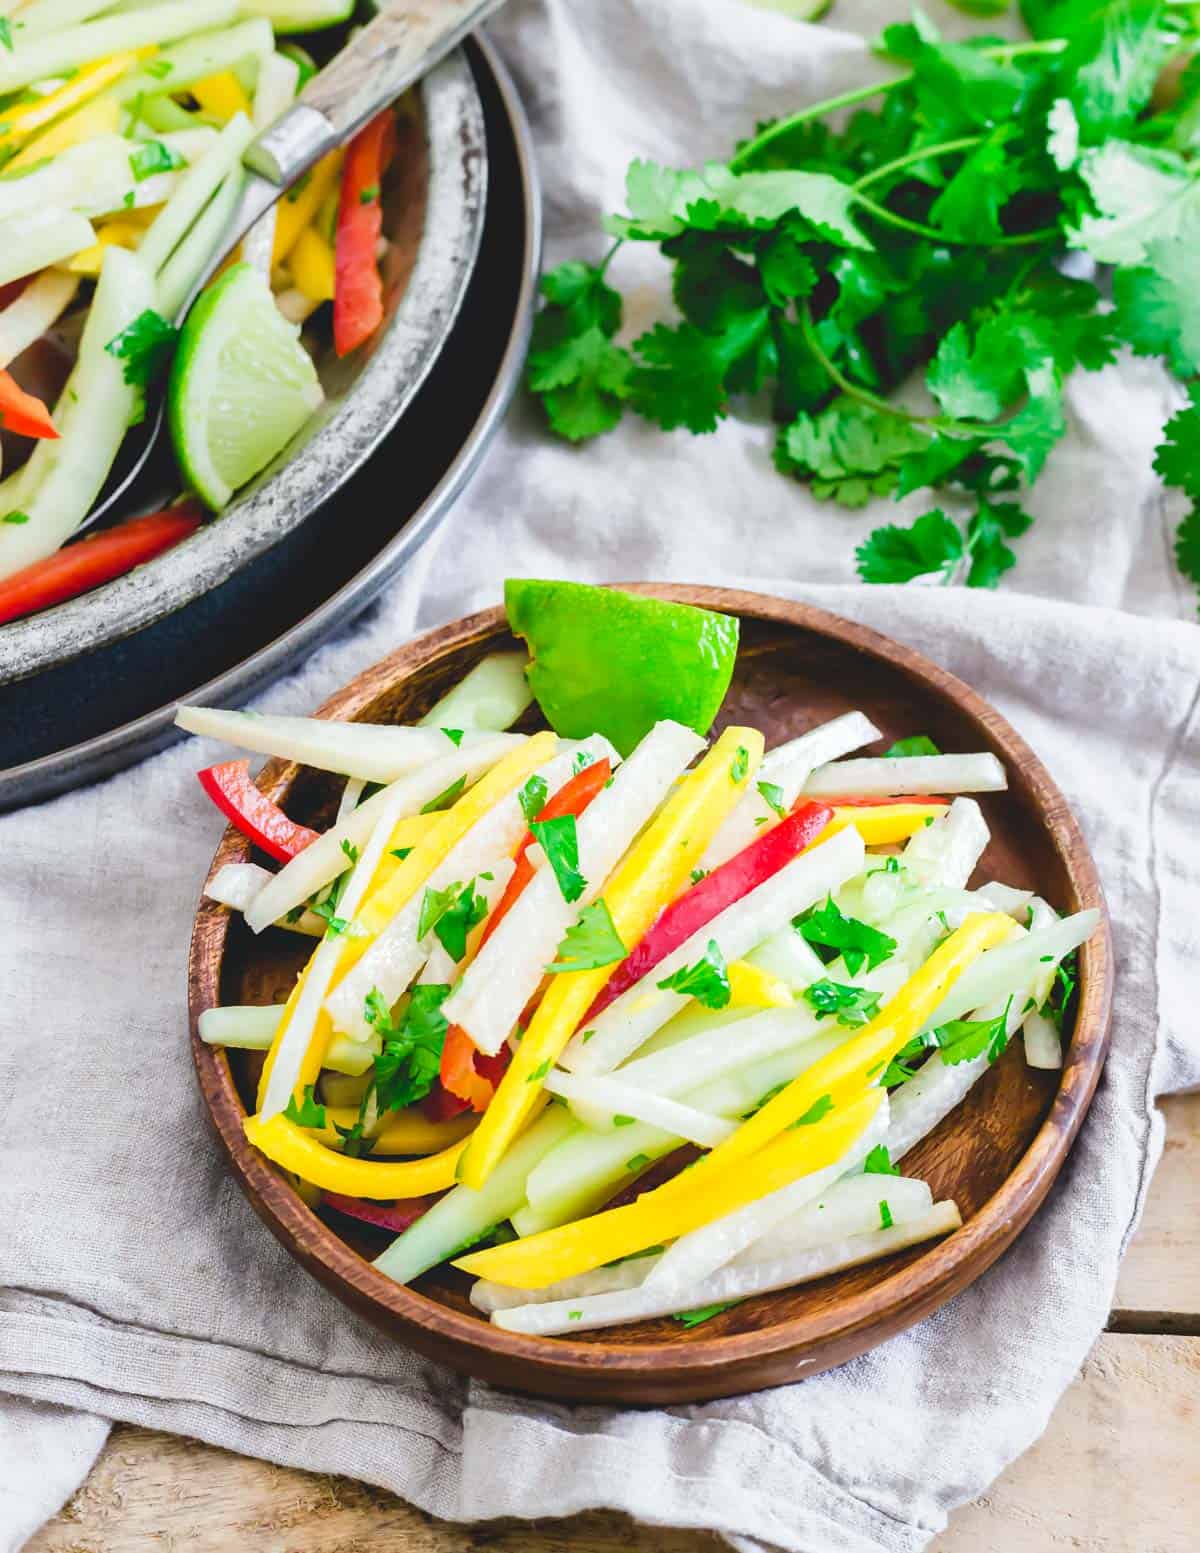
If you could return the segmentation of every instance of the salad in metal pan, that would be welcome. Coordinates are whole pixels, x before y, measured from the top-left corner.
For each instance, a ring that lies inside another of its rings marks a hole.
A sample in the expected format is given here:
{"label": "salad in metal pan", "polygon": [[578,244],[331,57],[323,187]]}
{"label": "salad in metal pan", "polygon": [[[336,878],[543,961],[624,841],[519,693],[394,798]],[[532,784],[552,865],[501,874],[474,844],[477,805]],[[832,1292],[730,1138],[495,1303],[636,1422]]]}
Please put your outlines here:
{"label": "salad in metal pan", "polygon": [[[1006,771],[990,752],[944,753],[919,731],[878,753],[880,729],[853,709],[766,751],[759,729],[734,724],[706,739],[732,676],[738,622],[704,610],[574,584],[512,581],[505,592],[511,626],[531,652],[486,657],[415,726],[387,726],[182,708],[181,727],[344,777],[339,813],[319,835],[286,817],[251,780],[246,758],[207,769],[200,780],[228,818],[279,866],[226,864],[207,889],[253,931],[311,935],[314,951],[282,1007],[212,1007],[199,1020],[204,1041],[266,1053],[247,1138],[325,1210],[379,1234],[375,1266],[403,1284],[446,1262],[474,1276],[471,1302],[503,1329],[552,1336],[670,1315],[691,1326],[746,1297],[803,1283],[955,1231],[960,1209],[904,1170],[905,1155],[953,1110],[1014,1040],[1034,1068],[1060,1068],[1077,951],[1099,925],[1096,910],[1063,917],[1042,898],[995,878],[971,883],[990,835],[977,795],[1005,789]],[[511,732],[535,697],[551,730]]]}
{"label": "salad in metal pan", "polygon": [[[253,138],[283,115],[317,67],[309,51],[283,36],[346,23],[354,0],[0,0],[0,624],[108,581],[183,539],[280,453],[322,401],[307,322],[343,356],[368,340],[383,318],[381,186],[396,145],[396,111],[381,113],[345,147],[329,154],[254,225],[177,331],[178,315],[218,249],[243,185],[242,157]],[[130,429],[146,415],[146,395],[169,372],[166,409],[185,500],[64,549],[100,497]]]}

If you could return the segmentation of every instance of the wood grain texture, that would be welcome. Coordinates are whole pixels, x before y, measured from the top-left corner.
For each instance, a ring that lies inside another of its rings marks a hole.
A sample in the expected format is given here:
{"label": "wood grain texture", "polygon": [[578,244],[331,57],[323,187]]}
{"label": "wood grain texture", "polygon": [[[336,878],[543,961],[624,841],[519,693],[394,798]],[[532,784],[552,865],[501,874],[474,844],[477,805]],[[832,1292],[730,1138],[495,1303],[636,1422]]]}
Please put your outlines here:
{"label": "wood grain texture", "polygon": [[1111,1325],[1114,1330],[1188,1333],[1200,1337],[1200,1093],[1170,1097],[1162,1103],[1166,1126],[1164,1152],[1152,1182],[1143,1218],[1120,1271]]}
{"label": "wood grain texture", "polygon": [[[119,1426],[86,1485],[71,1503],[28,1544],[26,1553],[207,1553],[468,1553],[485,1547],[498,1553],[715,1553],[728,1544],[707,1534],[635,1526],[618,1514],[589,1514],[566,1521],[459,1526],[433,1520],[387,1493],[345,1480],[286,1470],[189,1441]],[[1105,1335],[1062,1402],[1041,1441],[1003,1474],[986,1496],[957,1513],[930,1553],[1192,1553],[1200,1516],[1200,1338]]]}
{"label": "wood grain texture", "polygon": [[[470,1308],[461,1274],[433,1272],[411,1290],[391,1283],[361,1254],[370,1244],[341,1239],[244,1140],[244,1099],[225,1055],[201,1044],[194,1029],[200,1012],[220,1001],[273,1001],[295,973],[294,950],[255,940],[224,909],[206,900],[197,914],[189,972],[194,1054],[201,1087],[238,1179],[261,1217],[294,1255],[346,1302],[433,1357],[513,1389],[569,1398],[654,1403],[711,1397],[790,1382],[844,1361],[928,1315],[974,1279],[1009,1245],[1040,1205],[1086,1112],[1106,1051],[1112,967],[1107,925],[1083,948],[1077,1021],[1062,1079],[1026,1068],[1013,1048],[964,1104],[909,1156],[908,1168],[960,1203],[965,1226],[947,1240],[798,1289],[749,1300],[691,1332],[666,1319],[571,1340],[530,1338],[491,1327]],[[640,590],[738,614],[743,625],[736,675],[717,723],[749,720],[775,744],[856,705],[891,739],[919,729],[949,750],[992,749],[1008,768],[1010,789],[982,801],[993,835],[981,872],[1038,891],[1063,911],[1104,903],[1094,866],[1064,799],[1031,751],[1002,718],[960,681],[913,651],[867,629],[800,604],[724,589],[642,585]],[[514,645],[498,608],[427,634],[373,667],[321,709],[322,715],[378,721],[412,721],[485,652]],[[322,775],[273,761],[259,780],[295,817],[312,823],[327,815],[337,787]],[[229,830],[212,867],[249,857],[248,843]]]}

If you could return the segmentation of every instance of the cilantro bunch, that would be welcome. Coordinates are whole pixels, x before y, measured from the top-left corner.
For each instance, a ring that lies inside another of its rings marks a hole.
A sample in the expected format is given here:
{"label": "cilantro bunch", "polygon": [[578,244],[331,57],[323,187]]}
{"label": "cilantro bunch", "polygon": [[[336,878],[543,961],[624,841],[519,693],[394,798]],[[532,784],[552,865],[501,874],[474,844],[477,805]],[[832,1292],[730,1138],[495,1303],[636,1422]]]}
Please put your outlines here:
{"label": "cilantro bunch", "polygon": [[[900,68],[891,81],[865,86],[760,127],[725,163],[682,172],[637,160],[627,172],[627,213],[604,220],[614,245],[597,265],[571,260],[546,275],[526,373],[555,433],[576,442],[604,433],[630,410],[664,428],[710,433],[745,395],[769,394],[777,424],[775,464],[821,498],[855,509],[876,497],[930,490],[933,504],[910,524],[878,527],[857,550],[857,571],[866,582],[902,582],[930,576],[991,588],[1016,561],[1012,545],[1032,523],[1020,502],[1066,429],[1062,387],[1068,374],[1111,364],[1121,346],[1163,359],[1181,380],[1200,372],[1200,160],[1200,59],[1181,70],[1170,106],[1160,106],[1154,93],[1195,48],[1198,24],[1192,7],[1163,0],[1023,0],[1030,40],[946,42],[925,13],[885,30],[875,47]],[[655,242],[670,263],[678,324],[659,323],[627,348],[616,343],[624,304],[607,277],[624,242]],[[1190,386],[1191,404],[1169,423],[1155,468],[1200,505],[1200,389]],[[1200,515],[1195,509],[1178,531],[1180,568],[1200,583]],[[926,407],[913,410],[896,392],[918,379]]]}

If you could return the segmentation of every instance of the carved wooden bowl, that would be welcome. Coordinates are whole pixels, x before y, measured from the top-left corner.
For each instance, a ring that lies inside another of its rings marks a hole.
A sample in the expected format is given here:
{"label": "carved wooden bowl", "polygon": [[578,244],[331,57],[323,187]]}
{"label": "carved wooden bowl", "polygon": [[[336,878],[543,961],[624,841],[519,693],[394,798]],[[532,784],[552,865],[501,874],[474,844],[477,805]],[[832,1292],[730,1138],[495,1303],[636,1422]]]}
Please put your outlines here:
{"label": "carved wooden bowl", "polygon": [[[338,1215],[326,1222],[244,1138],[242,1123],[261,1059],[207,1047],[197,1039],[198,1015],[214,1004],[281,1002],[311,946],[274,931],[255,938],[224,908],[204,899],[197,914],[189,964],[192,1040],[199,1080],[214,1124],[245,1193],[265,1223],[301,1262],[352,1308],[419,1350],[493,1384],[574,1401],[678,1404],[786,1384],[852,1358],[932,1313],[986,1270],[1031,1220],[1061,1167],[1091,1100],[1106,1053],[1113,973],[1108,920],[1082,949],[1075,1027],[1061,1074],[1029,1069],[1016,1042],[951,1115],[905,1159],[905,1172],[928,1180],[935,1196],[958,1202],[965,1225],[949,1237],[807,1285],[747,1300],[691,1331],[666,1318],[567,1339],[529,1337],[494,1328],[469,1305],[465,1275],[444,1268],[402,1288],[369,1265],[387,1239],[357,1238]],[[1037,891],[1063,913],[1105,905],[1095,866],[1068,806],[1043,766],[1009,725],[966,685],[908,647],[817,609],[757,594],[707,587],[640,585],[635,590],[738,615],[743,632],[735,675],[717,725],[734,720],[762,727],[769,747],[856,706],[873,719],[888,740],[923,731],[948,751],[991,749],[1006,765],[1010,789],[981,799],[993,835],[980,874]],[[367,671],[321,708],[320,716],[371,721],[413,721],[485,653],[513,645],[502,609],[492,609],[426,634]],[[259,782],[294,818],[327,824],[341,780],[273,760]],[[212,867],[249,858],[249,844],[229,829]]]}

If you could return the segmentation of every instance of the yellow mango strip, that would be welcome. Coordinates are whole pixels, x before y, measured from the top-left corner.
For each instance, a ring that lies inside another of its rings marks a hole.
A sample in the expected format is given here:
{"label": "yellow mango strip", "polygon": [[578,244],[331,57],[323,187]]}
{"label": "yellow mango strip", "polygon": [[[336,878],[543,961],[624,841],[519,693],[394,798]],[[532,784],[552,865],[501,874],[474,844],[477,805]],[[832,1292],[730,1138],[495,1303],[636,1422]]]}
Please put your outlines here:
{"label": "yellow mango strip", "polygon": [[[461,1140],[472,1130],[477,1120],[475,1113],[467,1112],[446,1121],[432,1121],[415,1108],[409,1108],[404,1111],[389,1113],[381,1129],[373,1135],[373,1155],[427,1155],[441,1150]],[[359,1113],[356,1107],[336,1107],[325,1105],[326,1129],[312,1129],[312,1136],[324,1143],[336,1146],[341,1139],[333,1124],[349,1129],[357,1122]]]}
{"label": "yellow mango strip", "polygon": [[119,79],[133,67],[145,50],[117,54],[80,68],[74,76],[55,91],[39,99],[12,107],[0,116],[0,146],[11,144],[14,136],[23,139],[85,103]]}
{"label": "yellow mango strip", "polygon": [[[868,1024],[843,1044],[808,1068],[733,1133],[727,1140],[697,1162],[688,1175],[711,1184],[719,1180],[722,1173],[763,1148],[827,1097],[839,1107],[876,1079],[896,1053],[919,1032],[965,969],[985,950],[1009,938],[1017,924],[1002,913],[968,915],[961,927],[946,939]],[[662,1188],[667,1191],[680,1190],[679,1177]]]}
{"label": "yellow mango strip", "polygon": [[20,152],[5,165],[5,173],[10,174],[31,167],[44,159],[103,135],[117,133],[121,109],[114,97],[104,96],[93,99],[71,114],[60,119],[34,139],[27,141]]}
{"label": "yellow mango strip", "polygon": [[727,971],[731,996],[726,1008],[767,1008],[790,1006],[794,1001],[790,988],[779,978],[745,961],[735,961],[728,964]]}
{"label": "yellow mango strip", "polygon": [[321,1189],[342,1194],[378,1200],[402,1199],[442,1191],[454,1185],[455,1165],[466,1143],[461,1140],[439,1153],[420,1159],[390,1162],[348,1157],[326,1148],[315,1136],[281,1114],[265,1122],[257,1116],[246,1117],[243,1128],[249,1142],[275,1163]]}
{"label": "yellow mango strip", "polygon": [[676,1238],[732,1212],[840,1159],[867,1128],[883,1100],[882,1090],[872,1090],[809,1125],[790,1129],[767,1148],[695,1191],[689,1186],[697,1167],[682,1172],[669,1184],[677,1189],[669,1193],[664,1186],[643,1194],[633,1203],[460,1258],[453,1265],[465,1271],[511,1287],[537,1289]]}
{"label": "yellow mango strip", "polygon": [[[330,991],[358,960],[393,916],[416,892],[462,836],[503,797],[520,785],[531,771],[551,757],[557,742],[555,735],[545,731],[526,741],[496,764],[449,810],[429,816],[417,816],[417,820],[436,821],[418,834],[416,843],[396,842],[402,831],[411,835],[411,821],[401,820],[393,830],[387,846],[412,844],[413,849],[384,883],[379,882],[386,858],[382,859],[354,923],[360,935],[344,937],[338,963],[330,982]],[[322,1006],[301,1066],[297,1086],[298,1094],[317,1081],[333,1031],[331,1018]],[[275,1037],[265,1061],[257,1097],[261,1106],[277,1051],[308,975],[311,958],[288,997]]]}
{"label": "yellow mango strip", "polygon": [[335,269],[334,249],[320,234],[314,226],[308,226],[299,236],[289,256],[288,264],[295,285],[306,296],[316,302],[332,300],[334,295]]}
{"label": "yellow mango strip", "polygon": [[[706,847],[755,774],[762,756],[764,738],[755,729],[728,727],[686,782],[681,783],[624,857],[604,889],[602,897],[626,951],[633,948],[664,907],[679,895]],[[482,1187],[519,1131],[541,1089],[541,1081],[561,1053],[613,969],[611,964],[592,969],[555,975],[519,1045],[510,1066],[490,1102],[461,1162],[460,1181],[476,1189]]]}
{"label": "yellow mango strip", "polygon": [[834,806],[833,817],[813,845],[822,843],[849,826],[856,828],[866,846],[893,844],[906,840],[934,820],[946,815],[948,805],[898,802],[894,804],[863,806]]}
{"label": "yellow mango strip", "polygon": [[144,230],[139,224],[116,218],[96,227],[97,242],[76,254],[62,266],[70,272],[93,278],[99,276],[106,251],[111,247],[117,246],[127,249],[136,249],[144,235]]}
{"label": "yellow mango strip", "polygon": [[240,112],[251,118],[253,111],[251,102],[233,71],[222,71],[191,84],[187,90],[196,100],[203,112],[224,124]]}
{"label": "yellow mango strip", "polygon": [[272,255],[272,266],[279,265],[287,259],[302,231],[311,224],[321,204],[335,184],[340,173],[343,152],[339,150],[330,153],[314,165],[307,177],[280,200],[277,206],[275,234]]}
{"label": "yellow mango strip", "polygon": [[557,742],[555,734],[545,731],[535,735],[501,759],[449,809],[434,816],[440,822],[423,835],[385,883],[373,885],[355,916],[356,935],[347,938],[337,972],[331,982],[331,991],[359,960],[390,921],[407,904],[465,834],[501,800],[519,787],[536,768],[546,763],[554,754]]}

